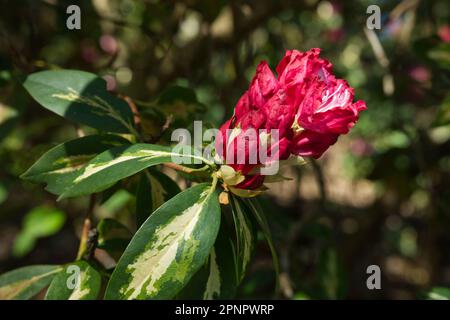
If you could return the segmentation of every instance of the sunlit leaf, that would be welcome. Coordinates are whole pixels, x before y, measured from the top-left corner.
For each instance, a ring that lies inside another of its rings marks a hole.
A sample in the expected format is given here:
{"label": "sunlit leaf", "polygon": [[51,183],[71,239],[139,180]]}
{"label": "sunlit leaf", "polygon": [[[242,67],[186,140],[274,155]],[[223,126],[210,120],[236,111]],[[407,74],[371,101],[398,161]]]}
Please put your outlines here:
{"label": "sunlit leaf", "polygon": [[133,115],[130,108],[125,101],[117,98],[108,93],[105,80],[98,76],[87,72],[75,70],[54,70],[50,71],[44,71],[32,74],[27,77],[23,84],[32,97],[43,106],[59,115],[76,122],[90,126],[97,129],[111,132],[126,133],[133,131]]}
{"label": "sunlit leaf", "polygon": [[193,276],[189,282],[177,296],[178,299],[203,299],[207,300],[214,299],[230,299],[235,297],[238,285],[236,261],[234,256],[233,245],[229,231],[226,225],[226,221],[222,219],[219,233],[213,248],[211,251],[206,264]]}
{"label": "sunlit leaf", "polygon": [[75,178],[81,173],[84,166],[99,153],[117,146],[129,144],[129,141],[119,136],[113,135],[93,135],[75,139],[61,144],[51,149],[38,159],[35,164],[28,169],[21,177],[21,178],[35,182],[47,184],[46,190],[55,194],[61,194],[67,187],[71,185]]}
{"label": "sunlit leaf", "polygon": [[450,300],[450,290],[449,288],[441,287],[433,287],[427,294],[427,298],[431,300]]}
{"label": "sunlit leaf", "polygon": [[45,299],[48,300],[95,300],[99,295],[101,287],[101,277],[98,271],[96,271],[87,261],[76,261],[78,262],[71,263],[65,266],[63,270],[54,277],[48,289]]}
{"label": "sunlit leaf", "polygon": [[112,275],[107,288],[105,298],[110,299],[168,299],[174,297],[186,284],[190,279],[204,264],[214,244],[220,226],[220,210],[217,193],[209,184],[199,184],[179,194],[160,207],[148,218],[135,235],[121,258]]}
{"label": "sunlit leaf", "polygon": [[[133,144],[135,145],[118,147],[105,151],[90,161],[82,170],[81,174],[76,177],[71,184],[61,195],[60,199],[64,198],[84,195],[104,190],[116,182],[122,179],[132,175],[148,167],[167,162],[173,161],[173,157],[180,157],[181,155],[172,151],[171,148],[167,147],[149,144]],[[200,158],[200,160],[205,160],[199,156],[183,155],[186,158]]]}
{"label": "sunlit leaf", "polygon": [[0,300],[26,300],[31,298],[37,294],[43,289],[49,285],[55,275],[63,269],[59,266],[47,265],[34,265],[20,268],[0,275]]}

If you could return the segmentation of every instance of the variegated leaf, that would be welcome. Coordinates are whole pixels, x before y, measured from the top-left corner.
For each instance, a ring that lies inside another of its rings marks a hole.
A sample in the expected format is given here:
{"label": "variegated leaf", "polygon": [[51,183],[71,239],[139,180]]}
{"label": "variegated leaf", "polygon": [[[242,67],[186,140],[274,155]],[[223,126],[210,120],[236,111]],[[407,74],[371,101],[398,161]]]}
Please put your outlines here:
{"label": "variegated leaf", "polygon": [[[174,157],[180,157],[181,155],[172,151],[171,148],[157,145],[147,144],[133,144],[135,145],[118,147],[105,151],[90,161],[83,169],[80,175],[76,177],[70,187],[67,188],[63,194],[62,193],[59,199],[84,195],[105,190],[114,183],[122,179],[130,176],[148,167],[167,162],[171,162]],[[186,158],[196,158],[207,161],[201,157],[193,155],[182,155]]]}
{"label": "variegated leaf", "polygon": [[32,74],[27,77],[23,84],[32,97],[44,107],[70,120],[101,130],[120,133],[134,133],[133,120],[133,114],[126,102],[111,95],[106,89],[106,81],[97,75],[82,71],[74,70],[54,70],[50,71],[44,71]]}
{"label": "variegated leaf", "polygon": [[63,271],[62,271],[55,276],[50,285],[45,298],[47,300],[94,300],[98,297],[101,287],[101,277],[98,271],[93,268],[87,261],[78,261],[73,263],[66,265]]}
{"label": "variegated leaf", "polygon": [[238,285],[236,260],[234,256],[233,243],[228,229],[226,223],[228,221],[222,218],[220,230],[213,248],[210,253],[207,263],[193,276],[185,288],[177,295],[177,299],[203,299],[207,300],[216,299],[231,299],[235,297],[236,292]]}
{"label": "variegated leaf", "polygon": [[124,253],[111,277],[105,295],[105,299],[169,299],[175,296],[205,262],[215,241],[220,226],[220,210],[217,192],[211,185],[203,183],[195,186],[179,194],[161,206],[148,218],[135,235]]}
{"label": "variegated leaf", "polygon": [[142,173],[141,178],[136,193],[136,220],[138,228],[149,216],[149,215],[165,202],[170,199],[181,191],[177,184],[170,178],[166,175],[156,170],[147,170]]}
{"label": "variegated leaf", "polygon": [[207,300],[211,300],[215,297],[220,295],[222,289],[222,285],[221,274],[217,259],[216,251],[214,246],[210,253],[209,262],[209,273],[204,294],[203,299]]}
{"label": "variegated leaf", "polygon": [[236,234],[236,259],[238,262],[237,267],[238,278],[241,282],[244,277],[252,255],[256,238],[255,231],[250,219],[249,218],[250,213],[247,207],[244,203],[242,199],[231,194],[230,195],[230,202],[232,210]]}
{"label": "variegated leaf", "polygon": [[44,288],[49,285],[55,275],[63,269],[59,266],[47,265],[35,265],[20,268],[6,273],[0,276],[0,300],[26,300],[31,298],[40,292]]}
{"label": "variegated leaf", "polygon": [[73,181],[80,173],[85,165],[98,154],[113,147],[129,144],[129,141],[117,135],[93,135],[75,139],[61,144],[53,148],[47,152],[31,167],[20,177],[24,179],[39,183],[47,183],[46,189],[55,194],[61,194]]}
{"label": "variegated leaf", "polygon": [[204,293],[202,298],[206,300],[215,299],[230,299],[234,298],[239,282],[237,271],[237,262],[234,256],[233,242],[232,241],[227,227],[222,220],[221,228],[215,244],[210,254],[208,267],[209,271]]}

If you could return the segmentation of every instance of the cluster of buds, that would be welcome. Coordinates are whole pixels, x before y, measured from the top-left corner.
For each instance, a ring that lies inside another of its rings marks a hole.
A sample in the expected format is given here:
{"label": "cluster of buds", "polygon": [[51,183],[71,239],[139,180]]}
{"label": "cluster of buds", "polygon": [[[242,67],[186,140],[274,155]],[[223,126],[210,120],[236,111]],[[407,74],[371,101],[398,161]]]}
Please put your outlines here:
{"label": "cluster of buds", "polygon": [[365,101],[353,102],[354,90],[345,80],[336,78],[332,72],[332,64],[326,60],[319,57],[320,49],[315,48],[303,53],[293,49],[287,52],[276,68],[277,78],[272,72],[266,61],[262,61],[258,66],[249,88],[238,101],[232,117],[221,126],[216,142],[217,153],[225,164],[222,170],[225,183],[236,193],[246,191],[255,194],[263,188],[263,183],[269,177],[261,171],[275,162],[287,160],[293,157],[307,157],[318,158],[332,145],[337,141],[339,135],[348,133],[358,119],[359,112],[366,109]]}

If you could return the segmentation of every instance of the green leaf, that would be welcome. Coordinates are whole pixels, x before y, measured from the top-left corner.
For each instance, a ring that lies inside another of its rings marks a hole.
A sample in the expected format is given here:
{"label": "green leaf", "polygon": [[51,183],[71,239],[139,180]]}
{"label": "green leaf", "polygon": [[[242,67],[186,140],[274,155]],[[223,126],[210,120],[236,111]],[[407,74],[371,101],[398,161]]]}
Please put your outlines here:
{"label": "green leaf", "polygon": [[437,127],[438,126],[442,126],[450,124],[450,94],[448,94],[442,102],[440,106],[436,115],[436,117],[433,123],[433,126]]}
{"label": "green leaf", "polygon": [[55,275],[63,269],[59,266],[47,265],[34,265],[20,268],[6,273],[0,276],[0,300],[26,300],[31,298],[37,294],[50,283]]}
{"label": "green leaf", "polygon": [[208,261],[192,276],[186,285],[181,289],[173,299],[180,300],[202,300],[203,298],[206,285],[209,275],[209,256]]}
{"label": "green leaf", "polygon": [[[143,131],[151,138],[156,137],[169,142],[171,133],[175,128],[188,128],[192,125],[194,120],[200,120],[201,117],[206,118],[206,106],[199,102],[195,91],[189,88],[178,86],[173,86],[166,89],[153,101],[152,101],[142,113],[143,117],[142,124]],[[165,123],[169,123],[169,127],[161,131]],[[164,121],[161,121],[161,115],[165,118]],[[169,117],[170,121],[166,122]],[[154,119],[149,119],[151,117]]]}
{"label": "green leaf", "polygon": [[59,231],[63,227],[65,220],[65,213],[55,208],[48,207],[42,206],[44,207],[38,207],[30,211],[23,219],[23,227],[15,240],[13,248],[13,255],[17,257],[22,257],[32,250],[35,242],[38,238],[51,236]]}
{"label": "green leaf", "polygon": [[270,249],[276,276],[276,284],[277,282],[276,288],[278,291],[279,272],[280,274],[279,267],[279,262],[277,253],[274,245],[272,236],[270,228],[268,222],[260,204],[257,199],[253,198],[249,199],[242,199],[247,205],[250,209],[254,216],[257,222],[260,227],[263,234],[266,239]]}
{"label": "green leaf", "polygon": [[105,295],[105,299],[169,299],[175,296],[204,264],[214,244],[220,226],[220,210],[216,188],[204,183],[195,186],[179,194],[157,209],[145,222],[134,236],[119,262],[109,282]]}
{"label": "green leaf", "polygon": [[116,182],[122,179],[132,175],[148,167],[167,162],[171,162],[173,157],[182,157],[190,159],[197,158],[207,161],[201,157],[192,155],[183,155],[171,151],[172,148],[149,144],[135,144],[131,146],[124,146],[113,148],[102,153],[90,161],[82,170],[81,174],[74,179],[70,186],[61,194],[60,199],[64,198],[84,195],[104,190]]}
{"label": "green leaf", "polygon": [[[119,189],[115,192],[102,203],[100,207],[102,211],[103,211],[109,215],[113,215],[113,216],[118,212],[127,206],[132,201],[134,197],[131,193],[124,189]],[[120,184],[116,185],[120,186]],[[114,188],[109,188],[112,189]]]}
{"label": "green leaf", "polygon": [[450,290],[449,288],[441,287],[434,287],[426,294],[427,298],[431,300],[450,300]]}
{"label": "green leaf", "polygon": [[98,271],[96,271],[87,261],[79,261],[66,265],[63,270],[54,277],[50,285],[45,298],[47,300],[95,300],[99,295],[101,287],[101,277]]}
{"label": "green leaf", "polygon": [[427,53],[428,58],[436,62],[439,66],[440,67],[444,69],[450,70],[450,44],[441,42],[437,46],[430,48],[428,52]]}
{"label": "green leaf", "polygon": [[174,103],[180,101],[187,103],[196,103],[198,102],[195,91],[189,88],[184,87],[175,85],[166,89],[162,92],[158,98],[158,104],[165,105]]}
{"label": "green leaf", "polygon": [[229,194],[235,228],[237,241],[236,246],[237,273],[239,282],[243,280],[252,255],[256,240],[255,231],[249,217],[250,213],[247,207],[244,203],[243,200],[238,197],[234,196],[231,193]]}
{"label": "green leaf", "polygon": [[117,221],[112,219],[102,219],[99,223],[97,227],[98,233],[98,248],[105,250],[115,258],[119,257],[123,252],[127,246],[132,237],[132,233],[124,225]]}
{"label": "green leaf", "polygon": [[67,186],[70,186],[77,176],[80,175],[84,166],[99,153],[114,147],[130,143],[129,141],[119,136],[113,135],[92,135],[75,139],[61,144],[53,148],[47,152],[31,167],[20,177],[24,179],[39,183],[47,183],[46,189],[55,194],[61,194]]}
{"label": "green leaf", "polygon": [[139,228],[142,224],[150,215],[154,211],[163,204],[181,191],[178,185],[170,178],[167,175],[155,170],[143,172],[136,193],[136,213],[137,225]]}
{"label": "green leaf", "polygon": [[72,70],[57,70],[55,71],[44,71],[32,74],[27,77],[23,84],[26,89],[38,103],[57,114],[75,122],[87,125],[99,130],[121,133],[133,132],[133,114],[126,102],[113,96],[107,92],[105,80],[94,74],[82,71]]}
{"label": "green leaf", "polygon": [[25,232],[21,232],[15,237],[14,242],[12,250],[12,255],[17,258],[23,257],[24,256],[31,252],[35,246],[37,238],[35,237],[31,234]]}
{"label": "green leaf", "polygon": [[208,276],[204,292],[202,298],[206,300],[217,299],[233,299],[235,296],[239,281],[236,272],[236,261],[234,257],[234,253],[233,244],[225,224],[222,222],[220,231],[215,244],[210,254],[208,266]]}
{"label": "green leaf", "polygon": [[205,106],[199,103],[195,91],[189,88],[177,86],[166,88],[157,99],[157,107],[168,116],[170,115],[173,119],[172,127],[176,128],[179,127],[185,127],[191,124],[194,119],[199,115],[204,114],[206,110]]}
{"label": "green leaf", "polygon": [[342,299],[345,295],[347,290],[346,283],[346,278],[345,271],[340,258],[336,249],[330,246],[325,247],[321,253],[319,261],[319,268],[318,277],[321,288],[325,297],[329,299]]}
{"label": "green leaf", "polygon": [[8,190],[5,186],[6,185],[0,184],[0,204],[1,204],[7,199],[9,191]]}
{"label": "green leaf", "polygon": [[10,133],[17,125],[17,123],[20,117],[19,118],[19,113],[16,109],[12,108],[11,107],[0,102],[0,142],[10,134]]}
{"label": "green leaf", "polygon": [[238,285],[238,281],[236,271],[236,262],[234,256],[233,242],[231,240],[228,228],[226,224],[226,220],[222,218],[219,233],[213,248],[210,253],[207,263],[193,276],[189,282],[177,296],[177,299],[203,299],[207,300],[214,299],[231,299],[235,297]]}

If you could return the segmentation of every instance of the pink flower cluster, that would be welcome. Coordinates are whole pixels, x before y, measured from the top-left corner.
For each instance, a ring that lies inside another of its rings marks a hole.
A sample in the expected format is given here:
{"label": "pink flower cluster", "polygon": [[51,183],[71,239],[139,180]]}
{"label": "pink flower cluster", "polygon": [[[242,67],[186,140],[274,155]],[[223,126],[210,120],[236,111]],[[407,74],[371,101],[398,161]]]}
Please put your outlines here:
{"label": "pink flower cluster", "polygon": [[[263,160],[258,160],[257,164],[247,162],[241,163],[229,159],[226,154],[232,151],[234,156],[244,153],[244,159],[249,159],[252,154],[257,151],[261,144],[260,137],[254,141],[246,141],[249,143],[238,143],[243,139],[249,139],[245,132],[250,129],[268,133],[274,129],[278,130],[278,141],[274,144],[269,146],[269,151],[275,152],[279,160],[286,160],[291,154],[306,157],[318,158],[333,144],[337,141],[339,135],[348,133],[358,119],[359,112],[366,109],[365,101],[353,102],[354,90],[345,80],[336,78],[332,72],[332,64],[326,60],[319,57],[320,49],[315,48],[303,53],[296,50],[288,50],[276,68],[278,78],[274,75],[264,60],[258,66],[249,88],[242,96],[235,107],[234,114],[220,129],[221,134],[216,142],[216,147],[220,156],[226,159],[225,163],[241,173],[247,178],[236,187],[244,189],[257,189],[264,181],[264,176],[254,173],[254,168],[265,164]],[[237,134],[232,132],[238,129]]]}

